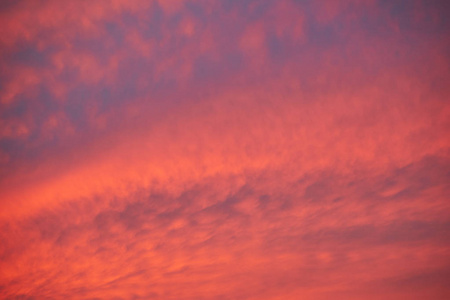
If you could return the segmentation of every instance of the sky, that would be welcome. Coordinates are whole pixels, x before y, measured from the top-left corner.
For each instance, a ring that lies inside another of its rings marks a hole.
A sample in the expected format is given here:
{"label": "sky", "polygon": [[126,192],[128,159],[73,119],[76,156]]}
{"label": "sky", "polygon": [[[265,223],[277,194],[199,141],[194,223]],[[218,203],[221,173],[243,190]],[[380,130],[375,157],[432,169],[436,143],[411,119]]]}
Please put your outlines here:
{"label": "sky", "polygon": [[450,2],[443,0],[169,0],[51,1],[6,0],[0,2],[0,299],[283,299],[287,300],[362,299],[450,299]]}

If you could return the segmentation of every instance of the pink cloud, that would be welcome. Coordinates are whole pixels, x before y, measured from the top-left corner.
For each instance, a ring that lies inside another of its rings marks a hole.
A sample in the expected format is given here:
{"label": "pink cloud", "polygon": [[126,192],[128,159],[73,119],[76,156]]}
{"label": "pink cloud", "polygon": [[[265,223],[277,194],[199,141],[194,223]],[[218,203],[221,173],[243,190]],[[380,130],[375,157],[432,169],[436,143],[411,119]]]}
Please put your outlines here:
{"label": "pink cloud", "polygon": [[227,1],[212,3],[205,1],[115,1],[107,6],[102,4],[50,2],[38,5],[24,0],[1,11],[0,68],[0,293],[2,298],[133,299],[397,299],[444,299],[450,294],[445,282],[449,275],[449,204],[449,106],[447,102],[449,73],[444,14],[437,3],[399,1],[395,3],[346,1],[339,4],[286,1]]}

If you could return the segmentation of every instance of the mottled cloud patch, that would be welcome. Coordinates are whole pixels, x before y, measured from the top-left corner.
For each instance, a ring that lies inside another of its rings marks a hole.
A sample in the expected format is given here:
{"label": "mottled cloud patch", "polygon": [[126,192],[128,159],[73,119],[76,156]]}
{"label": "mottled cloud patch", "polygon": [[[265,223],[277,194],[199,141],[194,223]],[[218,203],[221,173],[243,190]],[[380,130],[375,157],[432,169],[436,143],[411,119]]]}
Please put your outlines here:
{"label": "mottled cloud patch", "polygon": [[[224,295],[260,296],[279,293],[280,288],[322,297],[315,290],[327,287],[327,292],[350,293],[356,285],[369,287],[385,282],[406,293],[408,286],[400,284],[402,278],[422,276],[426,282],[431,274],[440,274],[448,268],[447,251],[450,242],[446,233],[449,228],[448,216],[440,212],[449,210],[440,199],[429,199],[429,206],[417,205],[426,194],[437,188],[448,188],[445,182],[437,180],[435,185],[426,185],[421,192],[406,199],[399,193],[386,199],[379,195],[368,198],[367,192],[378,187],[381,178],[366,177],[363,181],[355,180],[355,175],[320,175],[299,179],[288,178],[281,186],[271,187],[270,183],[281,177],[272,175],[245,178],[244,185],[232,185],[233,178],[218,178],[200,183],[178,195],[159,194],[143,191],[125,199],[99,199],[96,204],[84,205],[77,201],[56,211],[47,211],[12,225],[4,224],[2,233],[10,238],[2,250],[4,279],[16,274],[26,281],[30,293],[39,297],[50,296],[41,287],[39,278],[45,274],[46,286],[59,290],[61,296],[71,297],[72,292],[91,286],[83,295],[88,297],[108,291],[124,298],[132,297],[128,287],[139,297],[195,298],[201,296],[215,298]],[[445,284],[434,282],[423,287],[431,293],[445,293]],[[408,168],[398,180],[420,176],[424,170]],[[266,287],[249,293],[239,283],[234,281],[235,277],[255,287]],[[170,286],[181,286],[180,294],[172,294]],[[6,285],[17,288],[22,284],[9,280]],[[193,284],[202,286],[201,292],[187,288]],[[20,267],[10,261],[21,261],[25,264]],[[425,168],[433,169],[433,164],[425,163]],[[32,264],[38,257],[42,260],[39,264]],[[64,270],[59,270],[58,265],[64,265]],[[12,237],[20,228],[19,235]],[[367,266],[374,270],[367,272]],[[216,287],[209,291],[208,286]]]}
{"label": "mottled cloud patch", "polygon": [[220,1],[118,1],[108,3],[7,1],[0,5],[0,297],[8,299],[385,299],[448,299],[450,206],[449,132],[450,128],[448,14],[442,1]]}

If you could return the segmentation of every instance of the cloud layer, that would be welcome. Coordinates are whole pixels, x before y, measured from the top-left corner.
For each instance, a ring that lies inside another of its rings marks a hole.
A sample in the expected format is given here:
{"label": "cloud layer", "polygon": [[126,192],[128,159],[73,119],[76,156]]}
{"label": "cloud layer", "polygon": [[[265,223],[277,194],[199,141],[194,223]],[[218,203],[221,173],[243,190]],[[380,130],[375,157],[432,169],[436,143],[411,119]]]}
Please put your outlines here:
{"label": "cloud layer", "polygon": [[450,168],[449,41],[448,5],[442,1],[181,1],[116,1],[107,2],[7,1],[0,9],[0,297],[8,299],[349,299],[448,299],[450,292],[446,284],[450,276]]}

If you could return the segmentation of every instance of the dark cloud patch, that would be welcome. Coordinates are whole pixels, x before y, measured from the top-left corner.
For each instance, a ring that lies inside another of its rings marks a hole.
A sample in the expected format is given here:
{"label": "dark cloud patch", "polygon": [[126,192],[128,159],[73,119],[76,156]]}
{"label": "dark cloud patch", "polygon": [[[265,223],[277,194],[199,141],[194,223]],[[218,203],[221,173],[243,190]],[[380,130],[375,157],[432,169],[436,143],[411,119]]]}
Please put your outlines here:
{"label": "dark cloud patch", "polygon": [[0,5],[0,13],[6,14],[15,10],[18,5],[19,5],[26,1],[24,1],[6,0],[4,1],[2,1]]}
{"label": "dark cloud patch", "polygon": [[17,47],[12,51],[7,56],[3,57],[5,65],[9,66],[22,67],[41,69],[51,66],[51,57],[56,51],[55,47],[48,47],[47,49],[43,50],[38,49],[38,46],[32,43],[24,42],[15,46]]}

